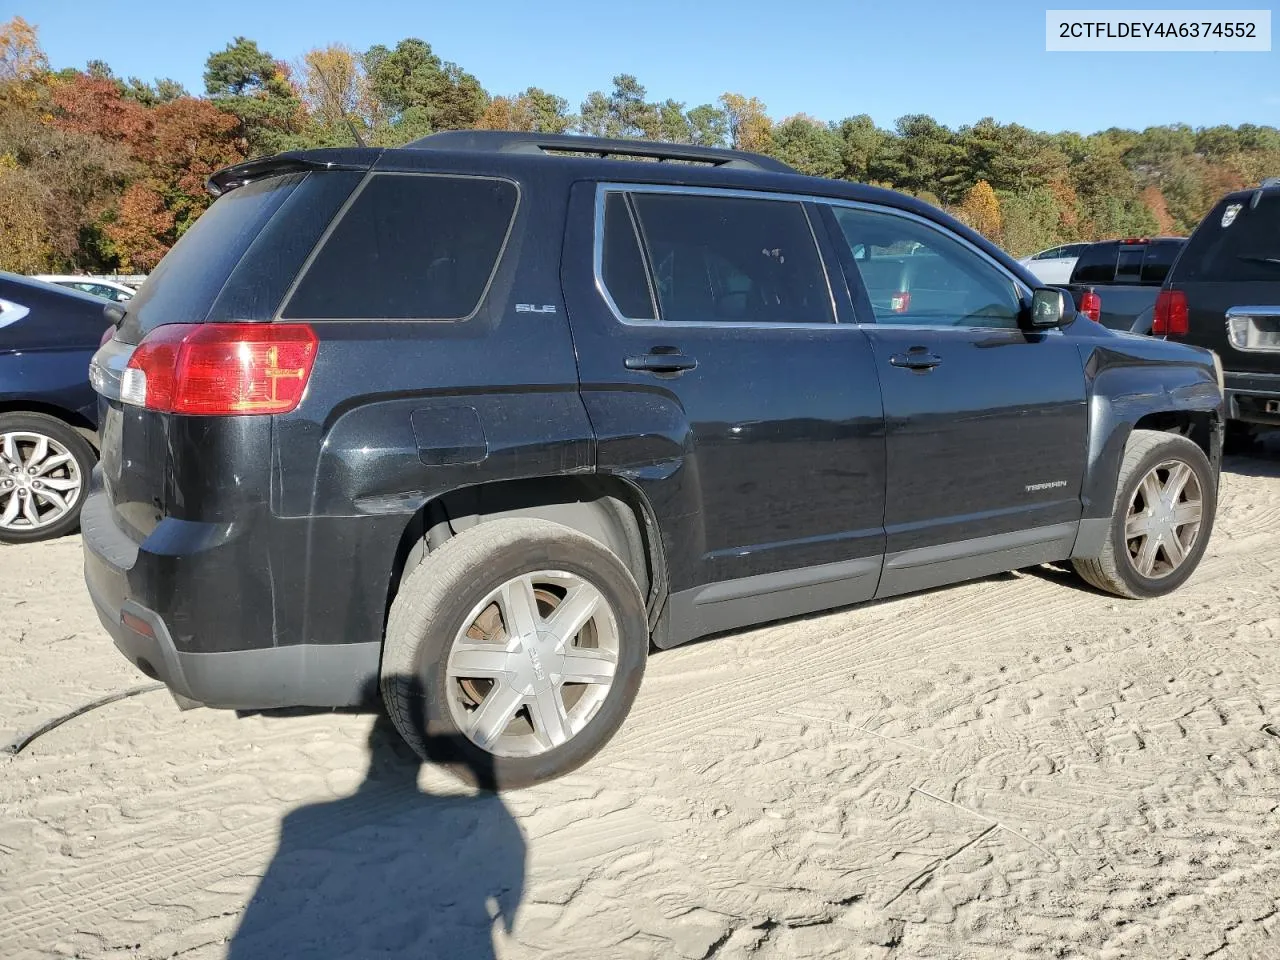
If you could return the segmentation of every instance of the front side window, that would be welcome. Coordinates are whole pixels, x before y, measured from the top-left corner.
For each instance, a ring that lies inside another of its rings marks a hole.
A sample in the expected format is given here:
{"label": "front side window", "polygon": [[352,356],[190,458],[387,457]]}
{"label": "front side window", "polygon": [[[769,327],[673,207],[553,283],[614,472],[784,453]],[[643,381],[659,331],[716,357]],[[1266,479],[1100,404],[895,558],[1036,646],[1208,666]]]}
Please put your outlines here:
{"label": "front side window", "polygon": [[365,184],[315,257],[282,314],[287,319],[464,319],[476,311],[495,271],[515,214],[519,190],[509,181],[489,178],[377,173]]}
{"label": "front side window", "polygon": [[1016,328],[1022,307],[1021,295],[1012,280],[966,245],[935,228],[900,215],[856,208],[832,207],[833,214],[850,249],[877,322],[886,324]]}
{"label": "front side window", "polygon": [[[654,299],[662,321],[684,323],[832,323],[834,318],[829,287],[808,218],[801,203],[710,194],[635,192],[629,197],[634,219],[628,222],[622,194],[609,193],[606,199],[603,273],[606,286],[624,316],[638,317],[651,312]],[[633,266],[637,253],[642,253],[648,281],[643,287]]]}

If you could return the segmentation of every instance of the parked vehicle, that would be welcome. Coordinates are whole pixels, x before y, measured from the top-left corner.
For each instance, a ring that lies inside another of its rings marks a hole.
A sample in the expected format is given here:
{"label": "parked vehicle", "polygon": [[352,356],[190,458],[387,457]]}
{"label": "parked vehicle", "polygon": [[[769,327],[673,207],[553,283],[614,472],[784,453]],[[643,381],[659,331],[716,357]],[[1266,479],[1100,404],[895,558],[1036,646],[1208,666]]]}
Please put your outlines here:
{"label": "parked vehicle", "polygon": [[1090,245],[1086,242],[1076,242],[1058,246],[1034,254],[1018,261],[1025,267],[1042,283],[1048,285],[1060,285],[1068,282],[1080,253]]}
{"label": "parked vehicle", "polygon": [[88,381],[88,364],[108,328],[101,299],[29,278],[0,272],[0,543],[30,542],[60,536],[76,529],[90,475],[97,458],[91,439],[96,436],[97,398]]}
{"label": "parked vehicle", "polygon": [[1143,334],[1151,334],[1157,295],[1172,266],[1186,243],[1186,238],[1137,238],[1106,241],[1090,244],[1081,254],[1065,287],[1070,291],[1077,309],[1096,322],[1113,329]]}
{"label": "parked vehicle", "polygon": [[1273,178],[1253,190],[1238,191],[1225,196],[1201,222],[1167,280],[1155,316],[1155,332],[1168,338],[1212,349],[1218,354],[1225,369],[1226,402],[1231,435],[1247,442],[1259,428],[1280,426],[1280,178]]}
{"label": "parked vehicle", "polygon": [[722,631],[1066,558],[1094,585],[1127,597],[1156,597],[1177,588],[1199,564],[1213,523],[1221,440],[1221,381],[1211,353],[1078,322],[1063,291],[1045,288],[998,248],[932,206],[892,191],[802,176],[770,158],[707,148],[574,137],[469,132],[437,134],[400,149],[311,150],[243,163],[211,178],[221,195],[152,274],[92,363],[104,404],[103,457],[85,513],[85,580],[103,623],[129,660],[185,698],[220,707],[339,706],[381,698],[407,742],[485,785],[525,785],[564,773],[594,754],[624,722],[650,650]]}
{"label": "parked vehicle", "polygon": [[77,275],[39,275],[34,278],[72,289],[114,302],[126,302],[136,296],[136,290],[128,285],[107,279]]}

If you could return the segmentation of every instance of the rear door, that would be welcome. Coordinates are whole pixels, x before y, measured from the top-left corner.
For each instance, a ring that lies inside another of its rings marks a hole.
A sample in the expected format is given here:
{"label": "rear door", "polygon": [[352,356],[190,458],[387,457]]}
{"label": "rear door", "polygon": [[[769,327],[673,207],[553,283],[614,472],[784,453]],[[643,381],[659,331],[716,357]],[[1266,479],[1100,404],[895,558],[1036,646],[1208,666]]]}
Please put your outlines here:
{"label": "rear door", "polygon": [[[1082,511],[1080,496],[1086,454],[1087,420],[1084,377],[1077,345],[1060,331],[1030,332],[1018,328],[1028,291],[998,264],[958,237],[915,215],[867,204],[839,204],[827,208],[833,237],[843,241],[846,267],[874,353],[883,392],[887,430],[886,560],[879,595],[912,590],[1069,555]],[[876,289],[876,285],[896,273],[875,268],[879,259],[909,263],[905,290]]]}
{"label": "rear door", "polygon": [[739,625],[867,599],[875,592],[883,549],[885,455],[880,391],[866,335],[854,325],[840,322],[808,207],[792,197],[715,189],[580,183],[574,189],[564,283],[579,364],[582,395],[598,439],[598,469],[637,483],[656,507],[669,569],[673,629],[683,638]]}
{"label": "rear door", "polygon": [[1218,352],[1227,371],[1243,374],[1280,372],[1280,190],[1270,189],[1261,193],[1256,206],[1249,194],[1230,197],[1218,205],[1197,228],[1174,268],[1166,286],[1185,293],[1188,308],[1189,334],[1177,338]]}

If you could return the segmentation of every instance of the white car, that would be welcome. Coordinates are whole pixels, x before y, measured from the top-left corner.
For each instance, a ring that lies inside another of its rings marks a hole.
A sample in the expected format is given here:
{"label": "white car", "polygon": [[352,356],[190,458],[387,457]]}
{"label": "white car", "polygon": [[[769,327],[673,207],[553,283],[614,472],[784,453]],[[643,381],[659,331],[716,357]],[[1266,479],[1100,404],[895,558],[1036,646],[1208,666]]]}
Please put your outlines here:
{"label": "white car", "polygon": [[1066,244],[1045,250],[1018,261],[1029,269],[1044,284],[1063,284],[1068,283],[1079,255],[1090,244],[1083,242]]}
{"label": "white car", "polygon": [[115,281],[82,275],[37,275],[35,279],[78,290],[114,302],[126,302],[136,295],[136,289]]}

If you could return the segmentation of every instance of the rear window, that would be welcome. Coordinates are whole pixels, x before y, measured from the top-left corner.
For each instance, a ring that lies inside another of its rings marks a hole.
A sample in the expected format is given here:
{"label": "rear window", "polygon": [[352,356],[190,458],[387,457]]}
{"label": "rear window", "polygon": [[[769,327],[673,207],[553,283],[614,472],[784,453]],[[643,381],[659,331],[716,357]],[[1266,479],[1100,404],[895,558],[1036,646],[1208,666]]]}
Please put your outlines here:
{"label": "rear window", "polygon": [[1250,198],[1226,200],[1218,205],[1195,230],[1178,265],[1174,279],[1178,281],[1280,281],[1280,191],[1268,191],[1263,194],[1256,207],[1251,206]]}
{"label": "rear window", "polygon": [[311,263],[282,314],[288,319],[464,319],[476,312],[494,274],[516,212],[519,191],[513,182],[491,178],[389,173],[375,175],[367,181]]}
{"label": "rear window", "polygon": [[1186,242],[1178,239],[1132,243],[1113,241],[1091,244],[1082,252],[1070,278],[1071,284],[1110,284],[1161,285]]}
{"label": "rear window", "polygon": [[1070,283],[1109,283],[1115,280],[1119,250],[1119,243],[1111,243],[1090,244],[1080,255],[1070,279]]}
{"label": "rear window", "polygon": [[315,243],[360,179],[361,174],[330,172],[271,177],[234,189],[217,199],[165,256],[128,304],[118,336],[134,344],[153,328],[162,324],[207,321],[270,320]]}

